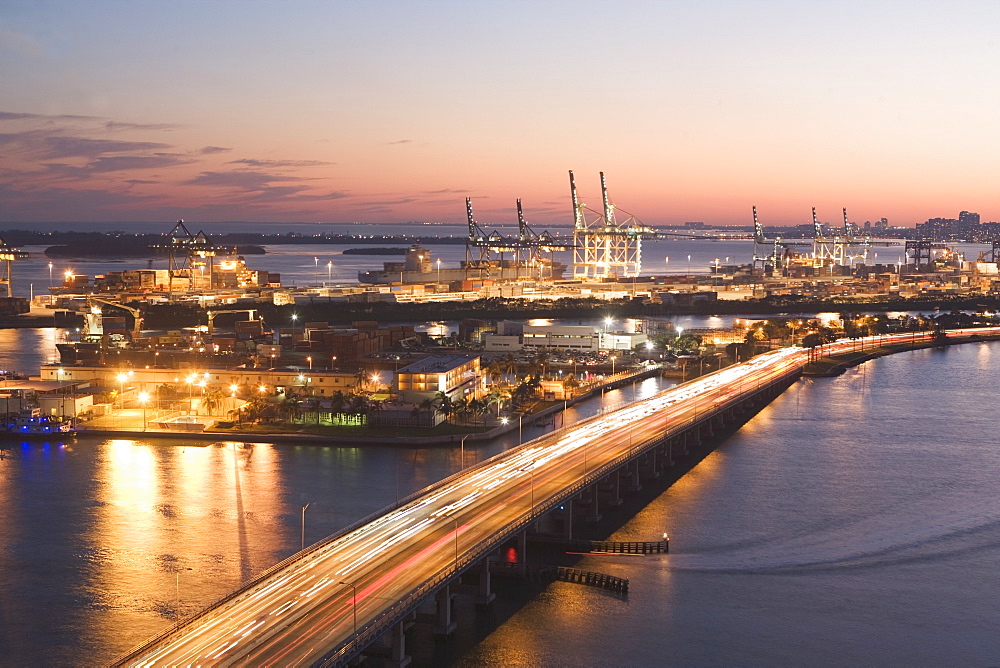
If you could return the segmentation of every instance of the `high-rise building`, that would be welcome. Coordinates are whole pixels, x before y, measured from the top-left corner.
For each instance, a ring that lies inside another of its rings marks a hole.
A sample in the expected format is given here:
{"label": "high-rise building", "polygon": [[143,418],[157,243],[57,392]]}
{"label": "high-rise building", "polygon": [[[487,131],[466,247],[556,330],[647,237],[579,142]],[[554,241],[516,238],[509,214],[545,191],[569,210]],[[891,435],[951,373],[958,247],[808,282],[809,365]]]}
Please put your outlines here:
{"label": "high-rise building", "polygon": [[959,215],[958,219],[961,224],[966,225],[980,225],[980,215],[977,213],[965,211],[961,211]]}

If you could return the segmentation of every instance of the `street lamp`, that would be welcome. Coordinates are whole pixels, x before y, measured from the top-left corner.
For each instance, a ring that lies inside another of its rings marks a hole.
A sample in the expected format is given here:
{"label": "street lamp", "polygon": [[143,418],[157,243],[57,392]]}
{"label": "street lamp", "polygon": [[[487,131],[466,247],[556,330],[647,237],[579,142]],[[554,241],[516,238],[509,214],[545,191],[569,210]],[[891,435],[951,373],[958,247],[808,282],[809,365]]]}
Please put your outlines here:
{"label": "street lamp", "polygon": [[146,408],[149,398],[149,394],[144,391],[138,394],[138,400],[142,406],[143,414],[143,429],[144,433],[147,429]]}
{"label": "street lamp", "polygon": [[309,369],[312,370],[313,368],[313,364],[312,366],[313,361],[311,356],[308,356],[307,359],[309,365]]}
{"label": "street lamp", "polygon": [[319,279],[318,260],[318,259],[319,258],[314,256],[314,260],[317,278],[318,281]]}
{"label": "street lamp", "polygon": [[52,281],[53,263],[49,261],[48,265],[49,279],[49,288],[51,289],[52,285]]}
{"label": "street lamp", "polygon": [[292,313],[291,317],[292,325],[292,334],[294,338],[295,330],[295,325],[298,317],[297,314]]}
{"label": "street lamp", "polygon": [[304,550],[304,541],[305,519],[305,513],[308,508],[311,504],[311,502],[302,506],[301,511],[301,550]]}
{"label": "street lamp", "polygon": [[339,584],[348,586],[352,587],[353,593],[352,599],[353,619],[354,628],[353,633],[356,637],[357,633],[357,588],[354,584],[344,581],[340,581]]}
{"label": "street lamp", "polygon": [[669,264],[669,256],[665,256],[665,267],[664,271],[665,277],[668,272]]}
{"label": "street lamp", "polygon": [[437,266],[437,283],[440,284],[441,280],[441,260],[439,257],[436,262]]}
{"label": "street lamp", "polygon": [[120,389],[119,393],[120,409],[123,410],[124,408],[124,387],[123,389],[124,381],[129,377],[125,374],[121,373],[117,375],[117,380],[119,381]]}
{"label": "street lamp", "polygon": [[328,282],[332,282],[332,260],[328,261],[327,265],[328,273]]}
{"label": "street lamp", "polygon": [[466,438],[468,438],[469,434],[465,434],[461,439],[460,444],[461,451],[460,449],[461,455],[460,470],[464,470],[464,459],[465,461],[464,452],[464,445]]}
{"label": "street lamp", "polygon": [[613,355],[610,357],[612,364],[612,377],[614,376],[615,372],[615,363],[617,358],[618,357]]}
{"label": "street lamp", "polygon": [[691,272],[691,256],[689,253],[687,256],[687,261],[688,265],[687,272],[689,275]]}

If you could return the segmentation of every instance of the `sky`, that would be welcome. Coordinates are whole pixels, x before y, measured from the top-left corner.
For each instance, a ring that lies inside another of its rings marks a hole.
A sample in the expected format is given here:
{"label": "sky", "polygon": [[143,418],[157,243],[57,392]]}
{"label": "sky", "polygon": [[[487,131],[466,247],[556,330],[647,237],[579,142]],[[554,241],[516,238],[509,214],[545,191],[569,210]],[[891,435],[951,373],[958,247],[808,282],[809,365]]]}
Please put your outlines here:
{"label": "sky", "polygon": [[536,229],[573,223],[567,170],[574,170],[582,202],[601,210],[599,172],[604,171],[617,215],[657,227],[691,221],[749,225],[754,204],[764,225],[808,224],[814,205],[821,220],[839,223],[843,206],[857,222],[887,217],[892,225],[910,226],[931,217],[956,217],[961,210],[978,211],[984,221],[999,220],[1000,92],[997,2],[642,1],[314,1],[3,0],[0,11],[0,225],[24,222],[236,221],[349,223],[464,222],[466,196],[484,227],[515,224],[515,201],[522,199],[526,219]]}

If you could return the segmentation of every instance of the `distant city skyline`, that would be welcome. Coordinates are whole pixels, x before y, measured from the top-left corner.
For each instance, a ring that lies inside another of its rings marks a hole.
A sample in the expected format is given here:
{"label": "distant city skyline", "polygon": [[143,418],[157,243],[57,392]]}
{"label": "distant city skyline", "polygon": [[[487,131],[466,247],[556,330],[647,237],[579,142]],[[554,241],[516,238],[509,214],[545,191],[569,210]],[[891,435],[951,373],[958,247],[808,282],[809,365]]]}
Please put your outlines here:
{"label": "distant city skyline", "polygon": [[1000,220],[996,158],[1000,129],[992,116],[1000,101],[993,65],[1000,60],[1000,42],[994,37],[1000,6],[990,2],[637,2],[367,2],[162,2],[12,0],[0,6],[0,222],[153,222],[185,219],[197,222],[464,222],[467,196],[484,226],[515,225],[515,200],[522,199],[527,220],[536,227],[571,224],[567,170],[574,170],[583,202],[600,210],[599,171],[606,172],[612,202],[647,225],[749,225],[754,204],[765,227],[809,224],[813,205],[822,221],[837,224],[846,205],[852,221],[907,226],[976,211],[984,222]]}

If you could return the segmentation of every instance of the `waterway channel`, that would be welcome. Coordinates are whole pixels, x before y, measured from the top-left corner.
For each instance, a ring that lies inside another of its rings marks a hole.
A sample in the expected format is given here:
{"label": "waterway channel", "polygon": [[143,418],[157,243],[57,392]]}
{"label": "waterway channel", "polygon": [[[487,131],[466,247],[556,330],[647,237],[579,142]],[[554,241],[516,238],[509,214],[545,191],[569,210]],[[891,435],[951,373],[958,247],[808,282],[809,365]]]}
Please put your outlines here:
{"label": "waterway channel", "polygon": [[[615,537],[646,540],[670,531],[672,553],[661,557],[588,557],[583,566],[631,578],[632,590],[626,600],[574,585],[553,584],[518,610],[503,602],[474,625],[463,626],[452,645],[416,651],[418,664],[505,665],[819,664],[892,663],[971,665],[996,663],[1000,646],[994,627],[1000,598],[994,564],[1000,563],[1000,507],[995,503],[1000,457],[992,432],[992,381],[1000,343],[911,352],[871,361],[837,378],[800,381],[625,525]],[[455,470],[462,464],[454,448],[332,447],[82,439],[69,445],[8,443],[0,475],[0,665],[98,665],[235,587],[241,580],[293,552],[307,544]],[[467,465],[513,444],[502,442],[466,447]],[[631,398],[628,388],[605,396],[606,405]],[[657,390],[657,380],[637,386],[638,396]],[[598,398],[568,417],[597,410]],[[542,428],[526,426],[525,440]]]}

